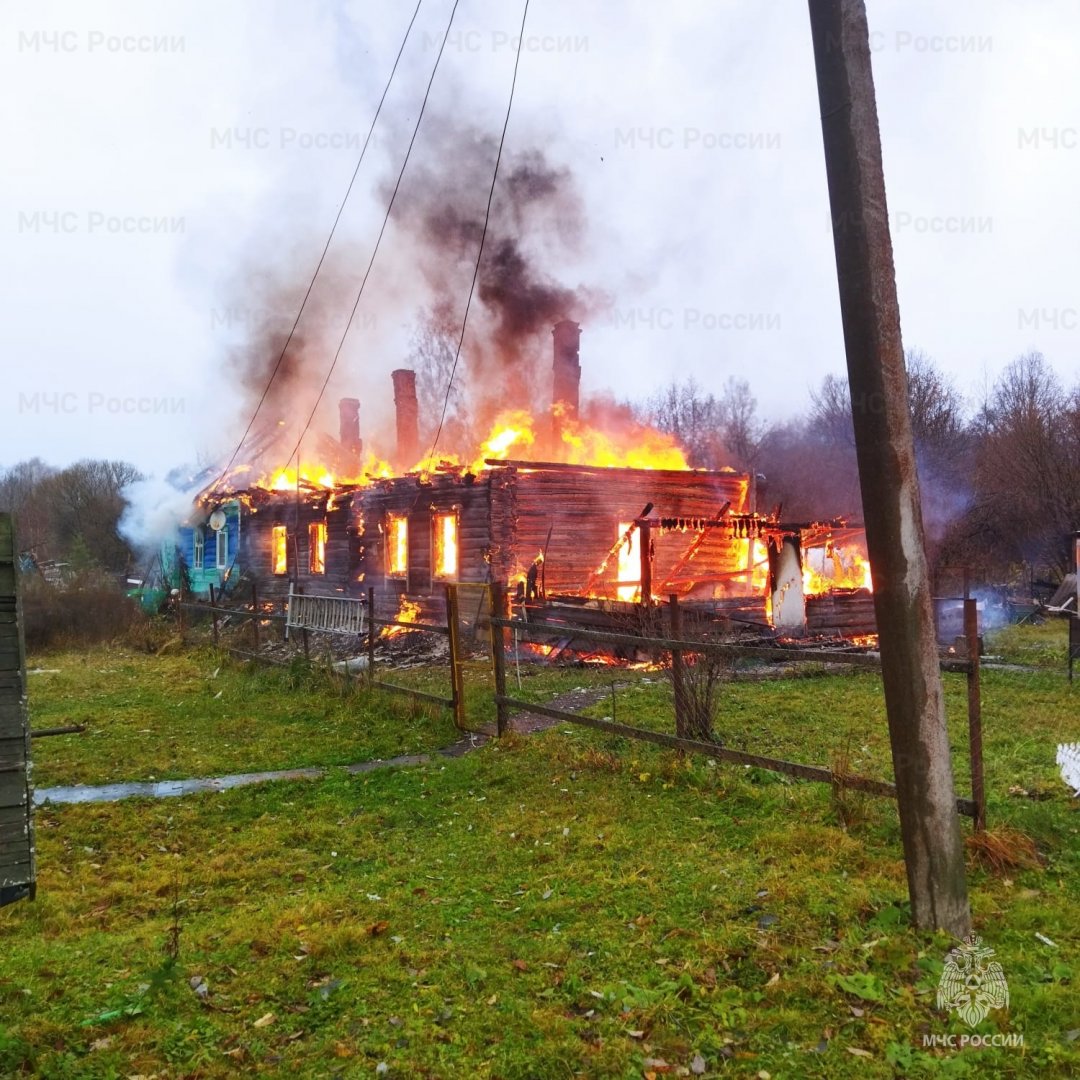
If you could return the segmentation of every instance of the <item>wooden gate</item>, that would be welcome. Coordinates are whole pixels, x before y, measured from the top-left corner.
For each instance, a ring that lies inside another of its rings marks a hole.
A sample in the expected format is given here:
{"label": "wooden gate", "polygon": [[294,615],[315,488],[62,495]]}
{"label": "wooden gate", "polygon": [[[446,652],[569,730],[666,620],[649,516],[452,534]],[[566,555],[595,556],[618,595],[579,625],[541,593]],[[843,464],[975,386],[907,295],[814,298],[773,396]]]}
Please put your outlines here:
{"label": "wooden gate", "polygon": [[18,584],[18,556],[12,514],[0,513],[0,907],[27,896],[33,898],[35,887],[35,867],[31,793],[29,780],[30,738],[26,694],[24,644]]}

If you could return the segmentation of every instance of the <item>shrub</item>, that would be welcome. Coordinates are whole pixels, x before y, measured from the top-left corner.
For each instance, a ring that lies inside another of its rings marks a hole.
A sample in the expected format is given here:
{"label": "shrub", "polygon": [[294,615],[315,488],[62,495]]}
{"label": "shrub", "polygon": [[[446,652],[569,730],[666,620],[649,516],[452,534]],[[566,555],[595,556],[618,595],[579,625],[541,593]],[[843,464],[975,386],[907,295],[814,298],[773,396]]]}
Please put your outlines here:
{"label": "shrub", "polygon": [[86,645],[110,641],[127,634],[145,618],[136,604],[111,577],[96,570],[84,570],[73,575],[61,585],[50,584],[38,577],[26,577],[23,586],[24,625],[27,649],[32,652],[54,647]]}

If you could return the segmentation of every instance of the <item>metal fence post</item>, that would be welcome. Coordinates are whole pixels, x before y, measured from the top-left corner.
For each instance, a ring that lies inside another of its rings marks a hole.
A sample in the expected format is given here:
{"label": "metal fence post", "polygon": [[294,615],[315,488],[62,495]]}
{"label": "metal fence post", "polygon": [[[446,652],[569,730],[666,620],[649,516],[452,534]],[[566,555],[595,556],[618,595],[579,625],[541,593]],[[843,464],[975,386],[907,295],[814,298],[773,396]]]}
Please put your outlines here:
{"label": "metal fence post", "polygon": [[971,772],[972,798],[975,805],[974,830],[978,834],[986,829],[986,808],[984,783],[981,708],[980,656],[977,603],[976,599],[968,598],[964,600],[964,627],[968,657],[967,687],[970,765]]}

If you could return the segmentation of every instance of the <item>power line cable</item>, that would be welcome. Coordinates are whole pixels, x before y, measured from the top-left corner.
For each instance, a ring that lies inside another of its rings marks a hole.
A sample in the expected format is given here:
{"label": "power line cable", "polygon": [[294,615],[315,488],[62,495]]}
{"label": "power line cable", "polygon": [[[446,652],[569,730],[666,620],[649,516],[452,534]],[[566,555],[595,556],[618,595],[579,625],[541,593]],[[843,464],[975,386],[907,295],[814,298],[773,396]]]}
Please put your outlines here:
{"label": "power line cable", "polygon": [[346,325],[333,357],[332,361],[309,416],[293,450],[286,462],[286,467],[296,456],[298,478],[301,465],[299,454],[300,446],[312,423],[337,363],[359,306],[362,295],[376,258],[413,149],[436,75],[460,0],[455,0],[447,25],[427,86],[409,144],[381,225],[372,254],[364,274]]}
{"label": "power line cable", "polygon": [[499,143],[492,180],[489,190],[482,233],[474,270],[463,317],[460,333],[437,429],[428,458],[432,461],[443,428],[454,379],[461,353],[469,315],[476,287],[490,219],[495,188],[507,132],[516,86],[526,19],[530,0],[525,0],[508,103]]}
{"label": "power line cable", "polygon": [[250,433],[280,369],[312,292],[317,277],[323,265],[346,204],[354,186],[376,125],[382,110],[408,40],[423,2],[418,0],[396,56],[388,79],[381,96],[345,194],[339,206],[325,243],[289,333],[258,402],[242,436],[223,471],[209,490],[215,490],[228,474]]}

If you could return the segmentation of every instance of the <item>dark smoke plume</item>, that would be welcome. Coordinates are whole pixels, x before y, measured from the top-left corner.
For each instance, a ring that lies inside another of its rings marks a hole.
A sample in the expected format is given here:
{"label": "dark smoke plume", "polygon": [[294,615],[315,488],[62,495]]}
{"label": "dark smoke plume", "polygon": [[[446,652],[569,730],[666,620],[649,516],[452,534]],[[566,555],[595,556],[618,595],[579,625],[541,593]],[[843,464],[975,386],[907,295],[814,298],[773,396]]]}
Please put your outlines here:
{"label": "dark smoke plume", "polygon": [[[606,304],[602,295],[584,286],[569,287],[558,279],[558,272],[579,254],[587,236],[583,203],[569,170],[551,164],[540,150],[508,151],[503,154],[463,356],[477,412],[485,412],[483,398],[505,404],[505,389],[508,379],[532,398],[518,403],[544,405],[550,392],[551,326],[564,317],[582,321]],[[434,296],[434,303],[460,321],[482,233],[486,202],[497,152],[497,139],[432,116],[421,131],[425,148],[408,168],[395,211],[398,230],[408,236],[412,256]]]}

